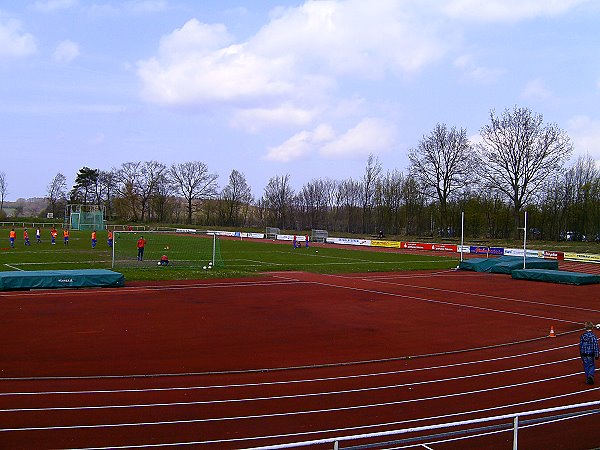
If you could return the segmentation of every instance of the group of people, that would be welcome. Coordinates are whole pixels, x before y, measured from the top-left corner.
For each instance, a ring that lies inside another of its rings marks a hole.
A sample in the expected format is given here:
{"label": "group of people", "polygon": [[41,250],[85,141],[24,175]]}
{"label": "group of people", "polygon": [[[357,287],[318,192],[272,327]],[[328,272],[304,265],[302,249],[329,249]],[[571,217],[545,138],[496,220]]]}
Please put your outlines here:
{"label": "group of people", "polygon": [[[9,239],[10,247],[14,249],[17,236],[16,232],[13,227],[9,233]],[[54,226],[50,230],[51,245],[55,245],[58,234],[58,232]],[[63,244],[68,246],[70,232],[68,228],[63,228]],[[28,230],[24,228],[23,235],[23,241],[25,246],[31,246]],[[97,243],[97,233],[94,229],[91,234],[91,238],[92,248],[95,248]],[[113,235],[112,231],[108,230],[108,236],[107,243],[110,248],[113,244]],[[40,228],[36,228],[36,243],[39,244],[42,242]]]}
{"label": "group of people", "polygon": [[[292,242],[293,246],[294,249],[299,248],[303,247],[300,241],[299,242],[296,235],[294,235],[293,238]],[[309,246],[309,237],[307,234],[305,237],[305,247],[308,248]]]}

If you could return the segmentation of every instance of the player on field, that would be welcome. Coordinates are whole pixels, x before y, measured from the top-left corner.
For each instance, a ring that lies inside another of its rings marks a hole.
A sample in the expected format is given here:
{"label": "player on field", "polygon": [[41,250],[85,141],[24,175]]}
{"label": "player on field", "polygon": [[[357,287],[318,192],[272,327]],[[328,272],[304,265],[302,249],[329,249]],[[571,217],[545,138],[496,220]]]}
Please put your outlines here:
{"label": "player on field", "polygon": [[28,233],[27,229],[25,229],[24,232],[23,236],[24,240],[24,245],[29,246],[30,246],[29,236]]}
{"label": "player on field", "polygon": [[138,253],[137,258],[138,261],[142,261],[143,259],[144,250],[146,242],[146,241],[143,237],[141,235],[137,242]]}
{"label": "player on field", "polygon": [[16,236],[16,232],[15,232],[14,228],[9,232],[9,236],[10,246],[12,248],[14,248]]}
{"label": "player on field", "polygon": [[55,245],[56,239],[58,233],[55,227],[53,226],[50,233],[51,233],[51,241],[52,245]]}
{"label": "player on field", "polygon": [[97,237],[96,230],[93,230],[91,234],[91,238],[92,248],[95,248],[97,240]]}
{"label": "player on field", "polygon": [[112,231],[108,230],[108,234],[107,243],[109,247],[112,247],[113,245],[113,235]]}
{"label": "player on field", "polygon": [[36,231],[36,242],[37,244],[41,243],[41,232],[39,228],[37,228]]}
{"label": "player on field", "polygon": [[65,228],[63,231],[63,235],[64,245],[68,245],[69,237],[69,230]]}

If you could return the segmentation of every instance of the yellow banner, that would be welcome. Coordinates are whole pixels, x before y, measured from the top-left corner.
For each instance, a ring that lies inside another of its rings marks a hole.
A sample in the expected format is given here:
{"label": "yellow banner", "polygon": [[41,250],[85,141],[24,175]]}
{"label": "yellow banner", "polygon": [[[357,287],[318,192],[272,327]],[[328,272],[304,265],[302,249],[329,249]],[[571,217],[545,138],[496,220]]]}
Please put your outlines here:
{"label": "yellow banner", "polygon": [[377,247],[396,248],[401,248],[401,242],[399,241],[376,240],[371,240],[371,246]]}
{"label": "yellow banner", "polygon": [[587,262],[600,263],[600,255],[592,254],[587,254],[575,253],[565,252],[564,254],[564,258],[565,260]]}

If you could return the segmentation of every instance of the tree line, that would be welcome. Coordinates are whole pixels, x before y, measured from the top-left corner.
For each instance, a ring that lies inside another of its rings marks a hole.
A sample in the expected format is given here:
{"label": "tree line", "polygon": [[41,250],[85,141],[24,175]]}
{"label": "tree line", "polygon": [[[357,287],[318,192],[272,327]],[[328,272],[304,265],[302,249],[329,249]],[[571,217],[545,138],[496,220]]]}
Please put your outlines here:
{"label": "tree line", "polygon": [[375,155],[368,156],[362,177],[342,179],[313,179],[295,191],[289,174],[270,177],[260,198],[255,199],[243,172],[233,169],[224,187],[219,187],[218,178],[201,160],[168,165],[155,161],[127,162],[109,170],[82,168],[77,174],[73,187],[68,191],[65,175],[58,173],[46,188],[47,210],[59,217],[67,202],[103,206],[107,216],[111,220],[146,223],[154,222],[208,226],[225,226],[261,228],[269,226],[292,230],[325,229],[331,232],[404,236],[456,237],[460,232],[460,212],[465,212],[465,232],[468,237],[491,238],[517,238],[523,226],[523,212],[528,211],[528,237],[549,240],[565,238],[568,231],[576,232],[571,238],[586,236],[593,239],[600,231],[600,169],[591,156],[583,156],[567,167],[573,148],[569,136],[555,124],[544,124],[542,116],[526,108],[515,107],[498,114],[493,109],[476,142],[469,141],[465,130],[439,123],[408,152],[410,164],[406,173],[396,169],[384,170]]}

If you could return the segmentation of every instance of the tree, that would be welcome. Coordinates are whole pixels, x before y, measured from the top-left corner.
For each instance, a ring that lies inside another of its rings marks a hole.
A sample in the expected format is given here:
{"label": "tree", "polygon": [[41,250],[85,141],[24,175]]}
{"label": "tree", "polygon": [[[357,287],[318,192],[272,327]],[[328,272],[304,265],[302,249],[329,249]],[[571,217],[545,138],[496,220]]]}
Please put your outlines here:
{"label": "tree", "polygon": [[370,218],[371,211],[374,205],[374,200],[376,187],[379,180],[380,174],[382,169],[378,159],[371,153],[368,158],[361,184],[362,193],[362,232],[367,233],[367,223]]}
{"label": "tree", "polygon": [[48,202],[49,209],[53,216],[56,216],[58,207],[60,203],[66,203],[66,188],[67,190],[66,177],[61,173],[57,173],[50,183],[47,187],[47,194],[46,198]]}
{"label": "tree", "polygon": [[543,125],[543,115],[533,113],[528,108],[515,108],[511,111],[507,109],[500,118],[493,109],[490,113],[490,124],[483,127],[480,132],[482,140],[478,147],[482,162],[481,169],[482,175],[489,183],[490,188],[499,190],[509,199],[513,208],[515,231],[518,229],[521,209],[527,205],[546,179],[557,174],[571,154],[573,148],[568,135],[555,124]]}
{"label": "tree", "polygon": [[3,210],[3,206],[5,199],[6,194],[7,196],[8,190],[7,192],[8,184],[7,186],[6,176],[5,172],[1,171],[0,172],[0,212],[4,211]]}
{"label": "tree", "polygon": [[139,198],[141,210],[141,222],[145,220],[149,202],[153,196],[158,192],[160,186],[169,182],[166,177],[167,167],[163,164],[156,161],[147,161],[140,164],[139,176],[137,180],[137,191]]}
{"label": "tree", "polygon": [[239,225],[240,213],[243,207],[247,208],[253,199],[251,189],[246,180],[244,174],[234,169],[233,169],[229,177],[229,181],[228,185],[224,187],[221,195],[224,206],[224,220],[226,225],[236,226]]}
{"label": "tree", "polygon": [[117,209],[121,210],[122,214],[133,220],[137,221],[138,217],[139,193],[137,181],[141,176],[141,162],[128,162],[121,164],[120,168],[113,170],[115,173],[117,182],[117,190],[120,197],[116,203]]}
{"label": "tree", "polygon": [[74,185],[70,194],[70,199],[72,203],[81,203],[85,205],[89,203],[100,205],[98,184],[99,170],[97,169],[93,169],[84,166],[79,171],[76,176]]}
{"label": "tree", "polygon": [[282,176],[276,176],[271,178],[265,188],[263,196],[263,205],[271,214],[270,220],[274,220],[276,226],[280,228],[285,228],[294,198],[294,192],[290,184],[290,174]]}
{"label": "tree", "polygon": [[218,175],[209,173],[206,163],[198,161],[192,161],[179,164],[173,164],[169,170],[169,177],[175,189],[187,202],[187,213],[188,223],[192,223],[193,208],[195,200],[214,198],[217,194],[217,183]]}
{"label": "tree", "polygon": [[477,162],[466,134],[465,128],[458,130],[454,127],[448,130],[445,124],[438,124],[429,135],[423,137],[416,148],[410,150],[408,155],[410,162],[410,174],[423,189],[426,194],[436,197],[439,202],[440,212],[440,227],[445,237],[448,231],[448,203],[452,195],[468,184],[474,176]]}

